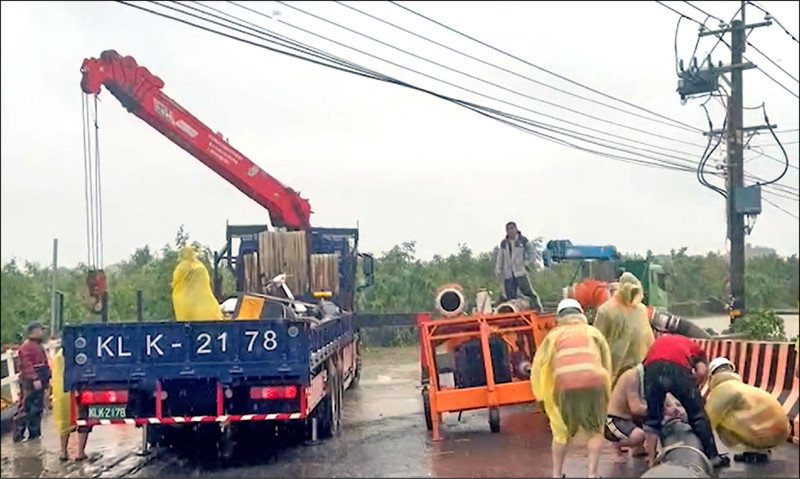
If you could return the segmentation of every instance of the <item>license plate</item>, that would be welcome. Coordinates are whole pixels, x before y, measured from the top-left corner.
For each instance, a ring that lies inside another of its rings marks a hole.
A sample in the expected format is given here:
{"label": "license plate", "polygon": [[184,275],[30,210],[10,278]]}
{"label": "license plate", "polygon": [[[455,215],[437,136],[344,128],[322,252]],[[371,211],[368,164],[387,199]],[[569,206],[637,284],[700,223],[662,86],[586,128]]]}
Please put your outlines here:
{"label": "license plate", "polygon": [[126,419],[126,406],[122,405],[123,406],[88,406],[88,419]]}

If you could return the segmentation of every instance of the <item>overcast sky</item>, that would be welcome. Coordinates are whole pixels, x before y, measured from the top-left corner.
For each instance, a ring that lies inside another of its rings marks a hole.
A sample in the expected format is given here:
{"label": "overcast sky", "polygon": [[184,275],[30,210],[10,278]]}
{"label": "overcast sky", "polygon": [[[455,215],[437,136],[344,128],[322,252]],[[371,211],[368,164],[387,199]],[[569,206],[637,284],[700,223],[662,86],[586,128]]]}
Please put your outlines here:
{"label": "overcast sky", "polygon": [[[503,238],[505,221],[515,220],[525,235],[588,244],[613,244],[625,252],[664,252],[686,245],[692,253],[726,250],[723,198],[699,184],[693,173],[631,165],[549,142],[423,93],[337,71],[231,40],[114,2],[2,2],[2,198],[2,262],[17,258],[50,263],[52,238],[59,238],[59,264],[71,267],[86,260],[80,74],[81,61],[110,48],[132,57],[166,82],[163,91],[269,173],[310,200],[315,226],[361,226],[361,250],[377,253],[413,239],[422,258],[455,252],[460,242],[478,251],[489,250]],[[212,4],[247,20],[415,85],[555,125],[578,130],[557,120],[566,120],[603,131],[582,133],[609,139],[609,133],[652,145],[644,148],[699,159],[706,141],[702,134],[654,122],[563,94],[520,76],[641,114],[650,115],[592,93],[470,41],[386,2],[365,2],[352,5],[446,45],[518,73],[518,77],[438,47],[334,3],[307,2],[292,4],[365,34],[515,91],[643,131],[634,131],[537,102],[409,56],[274,2],[254,2],[247,5],[265,13],[279,12],[279,21],[258,17],[225,2]],[[447,25],[572,80],[704,130],[708,125],[698,99],[682,105],[676,89],[674,42],[678,16],[655,2],[410,2],[404,4]],[[225,224],[267,223],[267,211],[128,111],[104,88],[99,109],[105,265],[124,260],[140,245],[163,246],[183,224],[192,238],[218,249],[224,244]],[[779,183],[798,190],[798,99],[755,70],[744,72],[744,106],[766,105],[770,121],[791,132],[779,134],[793,165]],[[764,196],[791,214],[765,203],[748,243],[775,248],[782,255],[798,254],[798,200]],[[794,76],[798,77],[798,45],[776,24],[755,30],[748,40]],[[290,28],[286,22],[510,104],[503,103],[460,90]],[[746,172],[769,180],[781,173],[782,164],[753,150],[746,152]],[[798,2],[763,1],[762,5],[796,36],[798,32]],[[678,33],[678,55],[688,62],[697,37],[698,25],[684,19]],[[748,46],[746,56],[797,94],[799,85]],[[730,20],[740,2],[692,2],[712,15]],[[750,145],[767,145],[762,152],[780,160],[783,154],[766,131],[752,140]],[[718,100],[707,103],[716,129],[722,125],[724,111]],[[666,3],[702,22],[705,16],[681,1]],[[745,110],[746,126],[763,124],[761,110]],[[722,44],[713,53],[714,62],[730,63],[730,51]],[[699,41],[698,57],[710,51],[716,40],[710,36]],[[765,15],[748,5],[747,23],[762,21]]]}

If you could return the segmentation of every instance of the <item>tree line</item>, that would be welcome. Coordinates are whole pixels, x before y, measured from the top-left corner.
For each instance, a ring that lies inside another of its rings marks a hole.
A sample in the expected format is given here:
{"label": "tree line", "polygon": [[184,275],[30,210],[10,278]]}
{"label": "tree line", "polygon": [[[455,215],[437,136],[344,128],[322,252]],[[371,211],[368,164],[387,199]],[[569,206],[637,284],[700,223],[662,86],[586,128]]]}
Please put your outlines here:
{"label": "tree line", "polygon": [[[494,300],[499,299],[499,282],[493,275],[496,250],[474,253],[467,245],[461,244],[457,252],[446,257],[436,255],[426,262],[416,257],[415,242],[403,242],[375,258],[375,285],[356,294],[359,311],[365,313],[400,313],[432,311],[435,289],[446,283],[461,283],[468,300],[473,300],[478,290],[484,288],[491,292]],[[172,271],[177,264],[180,248],[192,243],[199,252],[199,259],[212,271],[213,250],[191,240],[182,227],[171,242],[156,251],[147,246],[136,249],[128,259],[106,268],[109,293],[109,317],[111,321],[136,319],[136,290],[143,291],[144,319],[169,319],[174,317],[171,300]],[[686,247],[651,257],[669,273],[668,286],[671,312],[689,316],[724,312],[728,272],[728,260],[721,254],[688,255]],[[52,272],[49,267],[25,261],[12,260],[3,265],[0,283],[0,308],[3,344],[19,343],[26,324],[35,319],[49,325]],[[797,255],[783,257],[770,253],[748,259],[746,271],[747,307],[752,310],[796,309],[800,288],[800,273]],[[87,268],[83,265],[75,268],[60,268],[56,278],[56,289],[64,294],[64,317],[67,322],[79,322],[87,319],[89,299],[86,284]],[[534,286],[544,302],[553,304],[561,298],[563,288],[576,279],[577,263],[568,262],[532,272]],[[223,272],[223,291],[234,294],[235,284],[232,276],[226,268]]]}

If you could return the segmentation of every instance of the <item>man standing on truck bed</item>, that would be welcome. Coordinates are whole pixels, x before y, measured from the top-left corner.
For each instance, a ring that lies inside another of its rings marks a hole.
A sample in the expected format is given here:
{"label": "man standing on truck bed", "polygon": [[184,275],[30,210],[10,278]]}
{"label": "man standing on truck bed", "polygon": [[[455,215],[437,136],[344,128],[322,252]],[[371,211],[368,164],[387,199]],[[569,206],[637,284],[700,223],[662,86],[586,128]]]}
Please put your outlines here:
{"label": "man standing on truck bed", "polygon": [[518,289],[531,300],[533,308],[541,312],[543,308],[538,294],[533,288],[527,272],[532,269],[536,254],[532,243],[518,230],[515,222],[511,221],[506,224],[506,236],[501,242],[496,260],[495,275],[503,281],[504,299],[509,300],[516,299]]}
{"label": "man standing on truck bed", "polygon": [[13,437],[13,442],[19,442],[23,440],[27,428],[29,440],[40,438],[41,433],[41,421],[44,403],[44,395],[50,381],[51,373],[43,343],[44,329],[40,323],[34,322],[27,327],[28,337],[18,350],[19,370],[19,381],[22,394],[17,413],[13,419],[14,430]]}

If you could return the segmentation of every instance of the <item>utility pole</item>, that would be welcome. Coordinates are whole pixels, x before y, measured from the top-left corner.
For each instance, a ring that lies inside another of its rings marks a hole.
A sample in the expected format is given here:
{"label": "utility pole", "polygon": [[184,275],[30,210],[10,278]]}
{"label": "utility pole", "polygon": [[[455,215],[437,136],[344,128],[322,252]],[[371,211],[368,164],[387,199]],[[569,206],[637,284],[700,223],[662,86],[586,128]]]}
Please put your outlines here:
{"label": "utility pole", "polygon": [[[731,93],[728,102],[728,129],[727,133],[728,173],[727,178],[728,235],[730,242],[730,268],[731,322],[741,315],[745,308],[745,239],[744,216],[737,212],[735,203],[737,190],[744,187],[743,156],[743,83],[742,79],[743,69],[736,68],[731,71]],[[744,48],[744,22],[735,19],[732,23],[731,66],[741,65]],[[742,18],[744,18],[744,11],[745,1],[742,1]]]}
{"label": "utility pole", "polygon": [[[743,53],[745,49],[745,31],[754,28],[771,25],[771,20],[749,25],[745,23],[745,9],[746,1],[741,1],[741,20],[733,20],[730,26],[716,31],[701,31],[700,36],[714,35],[719,36],[731,31],[731,65],[714,69],[711,64],[708,71],[700,71],[708,78],[718,75],[728,84],[731,90],[727,105],[727,131],[711,131],[706,135],[725,134],[727,155],[726,161],[727,235],[730,242],[730,268],[729,273],[730,295],[729,312],[731,324],[745,313],[745,235],[750,233],[750,228],[745,226],[745,216],[761,214],[760,186],[744,187],[744,138],[745,132],[777,127],[777,125],[766,125],[744,128],[743,123],[743,70],[757,67],[751,63],[743,63]],[[697,88],[691,92],[716,90],[716,82],[684,87],[688,92],[690,87]],[[723,73],[730,72],[731,80],[727,80]]]}

